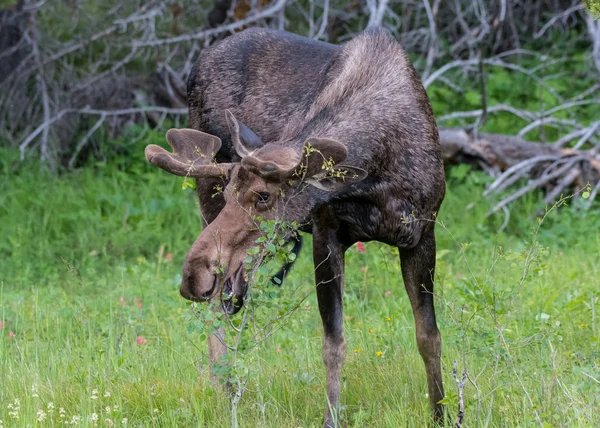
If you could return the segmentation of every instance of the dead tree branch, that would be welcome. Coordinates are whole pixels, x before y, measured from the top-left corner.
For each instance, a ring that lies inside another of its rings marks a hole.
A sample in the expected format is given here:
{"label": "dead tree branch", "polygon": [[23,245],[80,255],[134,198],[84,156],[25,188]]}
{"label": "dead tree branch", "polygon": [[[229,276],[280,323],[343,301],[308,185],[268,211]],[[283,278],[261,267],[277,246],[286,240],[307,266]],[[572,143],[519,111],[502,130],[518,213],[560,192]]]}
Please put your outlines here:
{"label": "dead tree branch", "polygon": [[489,186],[483,195],[488,196],[499,193],[523,178],[529,178],[528,183],[495,205],[489,214],[496,212],[527,193],[544,186],[551,186],[546,198],[548,203],[554,202],[561,192],[575,182],[580,189],[589,183],[597,184],[600,180],[600,157],[592,150],[584,151],[571,148],[563,148],[545,143],[527,141],[517,137],[485,133],[481,133],[475,138],[462,129],[450,128],[441,128],[440,139],[444,160],[448,163],[467,163],[478,167],[482,164],[497,172],[495,181]]}
{"label": "dead tree branch", "polygon": [[454,360],[453,367],[453,375],[457,386],[458,394],[458,410],[456,419],[454,424],[455,428],[461,428],[462,426],[465,413],[464,392],[464,387],[466,383],[467,377],[467,372],[466,367],[462,373],[462,377],[459,381],[458,373],[457,370],[458,364],[456,360]]}
{"label": "dead tree branch", "polygon": [[219,27],[194,33],[189,33],[174,37],[163,39],[159,39],[144,41],[136,41],[131,44],[132,47],[140,48],[143,47],[154,47],[205,39],[212,36],[218,35],[222,33],[232,32],[266,18],[274,16],[284,8],[288,0],[278,0],[275,4],[267,8],[260,12],[251,15],[244,19]]}
{"label": "dead tree branch", "polygon": [[367,4],[370,12],[370,15],[367,27],[377,27],[381,26],[389,0],[379,0],[378,2],[375,0],[367,0]]}

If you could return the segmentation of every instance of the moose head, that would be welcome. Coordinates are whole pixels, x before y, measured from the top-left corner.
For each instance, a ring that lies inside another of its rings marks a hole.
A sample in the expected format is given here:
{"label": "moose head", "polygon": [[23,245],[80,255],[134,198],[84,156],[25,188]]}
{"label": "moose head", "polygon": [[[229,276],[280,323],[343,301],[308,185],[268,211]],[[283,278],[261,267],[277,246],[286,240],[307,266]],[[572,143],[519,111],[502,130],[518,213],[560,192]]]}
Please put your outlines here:
{"label": "moose head", "polygon": [[180,292],[186,299],[194,301],[207,301],[220,297],[224,311],[232,315],[241,309],[248,287],[249,278],[244,266],[250,248],[254,247],[261,232],[257,226],[256,218],[302,222],[310,219],[310,212],[326,195],[340,190],[361,180],[367,176],[364,170],[342,164],[347,156],[347,147],[340,142],[326,138],[309,138],[296,145],[292,142],[263,144],[259,137],[246,126],[235,118],[231,111],[225,111],[234,149],[241,159],[240,163],[215,163],[213,159],[221,147],[221,141],[218,137],[193,129],[170,129],[165,136],[172,149],[171,153],[156,145],[148,145],[144,153],[149,162],[175,175],[198,179],[200,186],[204,180],[222,177],[227,183],[225,189],[215,189],[215,193],[222,191],[225,204],[217,217],[202,232],[191,247],[184,262]]}

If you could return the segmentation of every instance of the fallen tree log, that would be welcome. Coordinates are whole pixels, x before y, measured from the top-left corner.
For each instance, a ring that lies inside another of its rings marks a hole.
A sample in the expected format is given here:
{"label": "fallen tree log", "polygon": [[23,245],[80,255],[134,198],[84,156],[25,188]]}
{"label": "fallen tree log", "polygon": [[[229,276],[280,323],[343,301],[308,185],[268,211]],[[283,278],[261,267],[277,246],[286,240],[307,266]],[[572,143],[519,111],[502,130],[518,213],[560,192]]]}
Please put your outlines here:
{"label": "fallen tree log", "polygon": [[586,150],[559,147],[551,143],[531,142],[519,137],[485,133],[471,134],[460,128],[441,128],[439,132],[444,160],[447,164],[470,164],[481,168],[496,179],[483,194],[487,196],[502,191],[521,179],[529,180],[526,184],[498,203],[490,210],[489,214],[505,208],[509,203],[538,188],[543,188],[546,192],[545,203],[554,203],[562,193],[573,186],[579,190],[591,186],[592,190],[589,196],[590,205],[600,189],[600,156],[596,149]]}

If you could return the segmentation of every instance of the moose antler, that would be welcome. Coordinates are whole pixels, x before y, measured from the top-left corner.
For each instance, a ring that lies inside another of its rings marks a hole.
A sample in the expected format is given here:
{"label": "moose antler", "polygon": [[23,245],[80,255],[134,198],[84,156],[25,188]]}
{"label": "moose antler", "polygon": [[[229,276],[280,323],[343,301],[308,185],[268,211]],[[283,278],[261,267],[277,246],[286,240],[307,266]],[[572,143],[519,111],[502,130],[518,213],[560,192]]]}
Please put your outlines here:
{"label": "moose antler", "polygon": [[[261,159],[262,155],[242,157],[241,165],[260,176],[271,181],[282,182],[289,180],[298,183],[304,181],[323,189],[323,179],[327,181],[328,191],[339,186],[333,186],[333,181],[348,182],[360,181],[368,174],[362,169],[340,164],[347,158],[347,149],[345,145],[337,141],[324,138],[310,138],[304,143],[299,162],[297,155],[292,159],[285,159],[289,162],[276,161],[265,159]],[[265,157],[272,157],[265,153]]]}
{"label": "moose antler", "polygon": [[219,164],[211,163],[221,146],[221,138],[193,129],[170,129],[166,135],[167,141],[174,151],[171,153],[159,146],[152,144],[147,146],[145,150],[146,160],[166,171],[175,175],[195,178],[226,175],[231,165],[223,163]]}

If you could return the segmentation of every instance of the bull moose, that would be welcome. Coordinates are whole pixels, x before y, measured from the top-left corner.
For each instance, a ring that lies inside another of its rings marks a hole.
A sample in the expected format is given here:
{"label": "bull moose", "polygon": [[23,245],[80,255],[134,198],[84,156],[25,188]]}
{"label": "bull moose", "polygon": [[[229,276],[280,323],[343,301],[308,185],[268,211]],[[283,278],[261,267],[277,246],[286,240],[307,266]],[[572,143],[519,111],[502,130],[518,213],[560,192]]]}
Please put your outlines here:
{"label": "bull moose", "polygon": [[[418,76],[402,47],[383,29],[369,28],[341,47],[280,31],[253,28],[237,33],[204,50],[188,78],[189,129],[170,129],[166,136],[172,152],[155,145],[146,147],[146,160],[172,174],[196,179],[204,229],[185,257],[180,294],[191,301],[222,301],[222,310],[231,315],[241,308],[249,284],[243,263],[260,232],[254,226],[253,217],[297,221],[305,232],[312,233],[317,299],[324,330],[322,356],[326,370],[327,396],[324,426],[335,427],[340,394],[340,378],[347,351],[343,325],[344,252],[357,241],[379,241],[398,248],[402,274],[415,318],[417,345],[426,369],[430,406],[435,420],[442,420],[441,340],[435,317],[433,283],[436,254],[434,219],[445,195],[445,179],[438,132],[430,103]],[[209,356],[212,363],[225,352],[217,333],[209,339]],[[215,196],[214,186],[223,185],[225,190]]]}

